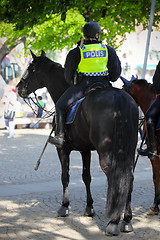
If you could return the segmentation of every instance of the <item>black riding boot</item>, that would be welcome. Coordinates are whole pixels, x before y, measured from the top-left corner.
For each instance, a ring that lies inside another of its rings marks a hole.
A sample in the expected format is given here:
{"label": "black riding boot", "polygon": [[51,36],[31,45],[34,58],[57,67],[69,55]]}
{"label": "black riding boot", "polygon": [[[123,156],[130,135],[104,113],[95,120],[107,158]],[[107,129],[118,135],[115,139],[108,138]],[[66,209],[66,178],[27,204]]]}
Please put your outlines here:
{"label": "black riding boot", "polygon": [[147,128],[148,138],[149,144],[148,148],[144,149],[145,150],[141,149],[137,149],[138,153],[143,156],[148,156],[150,158],[155,158],[157,154],[156,142],[155,133],[155,124],[149,119],[147,122]]}
{"label": "black riding boot", "polygon": [[58,148],[62,147],[64,142],[64,130],[65,118],[65,114],[63,112],[57,111],[56,112],[55,120],[56,124],[56,133],[55,137],[50,136],[49,139],[49,143],[53,144]]}

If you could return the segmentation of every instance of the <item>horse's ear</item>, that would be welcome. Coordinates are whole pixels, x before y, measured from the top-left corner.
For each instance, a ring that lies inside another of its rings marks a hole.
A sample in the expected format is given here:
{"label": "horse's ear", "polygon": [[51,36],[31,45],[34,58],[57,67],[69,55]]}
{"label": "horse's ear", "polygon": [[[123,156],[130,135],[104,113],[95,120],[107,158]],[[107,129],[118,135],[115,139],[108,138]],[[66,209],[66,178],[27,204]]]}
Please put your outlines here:
{"label": "horse's ear", "polygon": [[121,75],[120,78],[122,81],[124,85],[123,84],[123,88],[126,88],[126,90],[128,86],[129,88],[131,84],[131,81],[129,81],[123,77]]}
{"label": "horse's ear", "polygon": [[36,55],[30,50],[31,54],[33,59],[36,59]]}
{"label": "horse's ear", "polygon": [[131,80],[132,81],[136,79],[134,76],[135,75],[132,75]]}
{"label": "horse's ear", "polygon": [[129,81],[123,77],[121,75],[120,78],[124,84],[129,84]]}
{"label": "horse's ear", "polygon": [[45,57],[46,55],[44,51],[42,49],[41,56]]}

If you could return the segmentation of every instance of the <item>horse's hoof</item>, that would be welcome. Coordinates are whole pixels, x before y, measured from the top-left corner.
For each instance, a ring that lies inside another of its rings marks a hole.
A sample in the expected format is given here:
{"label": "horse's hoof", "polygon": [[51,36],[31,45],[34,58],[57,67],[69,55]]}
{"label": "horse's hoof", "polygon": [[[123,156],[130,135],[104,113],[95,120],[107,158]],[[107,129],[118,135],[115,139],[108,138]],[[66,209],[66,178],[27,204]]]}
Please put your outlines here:
{"label": "horse's hoof", "polygon": [[61,217],[67,217],[69,214],[69,209],[67,207],[61,206],[57,213],[58,215],[56,216]]}
{"label": "horse's hoof", "polygon": [[96,214],[95,213],[93,206],[86,206],[84,214],[84,216],[92,217]]}
{"label": "horse's hoof", "polygon": [[158,215],[159,213],[159,208],[150,208],[147,214],[148,215]]}
{"label": "horse's hoof", "polygon": [[119,224],[109,223],[106,228],[106,232],[105,235],[110,236],[118,236],[120,233],[120,229]]}
{"label": "horse's hoof", "polygon": [[120,227],[120,231],[123,232],[133,232],[133,228],[131,222],[127,223],[127,222],[123,220],[121,223]]}

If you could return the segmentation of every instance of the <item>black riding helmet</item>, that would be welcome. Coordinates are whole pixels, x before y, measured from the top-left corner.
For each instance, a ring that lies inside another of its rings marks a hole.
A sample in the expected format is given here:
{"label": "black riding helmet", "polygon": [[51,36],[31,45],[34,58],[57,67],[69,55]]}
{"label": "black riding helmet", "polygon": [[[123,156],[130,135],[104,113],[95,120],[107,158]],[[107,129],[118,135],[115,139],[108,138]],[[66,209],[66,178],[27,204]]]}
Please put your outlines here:
{"label": "black riding helmet", "polygon": [[86,23],[83,28],[83,34],[85,38],[95,38],[95,37],[97,33],[100,34],[101,30],[101,28],[99,24],[96,22],[92,21],[87,23]]}

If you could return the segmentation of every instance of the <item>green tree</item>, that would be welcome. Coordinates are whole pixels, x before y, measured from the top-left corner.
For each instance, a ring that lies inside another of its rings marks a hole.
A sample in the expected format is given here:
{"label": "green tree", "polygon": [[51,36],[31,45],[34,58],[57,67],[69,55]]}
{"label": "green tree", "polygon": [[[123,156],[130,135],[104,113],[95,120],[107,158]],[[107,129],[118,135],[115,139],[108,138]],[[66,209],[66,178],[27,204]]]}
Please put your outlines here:
{"label": "green tree", "polygon": [[[22,28],[27,25],[27,26],[31,27],[35,24],[44,22],[49,15],[60,13],[64,21],[66,12],[70,9],[77,8],[80,13],[85,17],[85,21],[89,21],[94,20],[98,21],[102,18],[104,19],[109,16],[122,26],[122,22],[125,28],[126,25],[135,25],[135,18],[139,24],[141,21],[145,27],[148,22],[151,4],[151,0],[106,0],[101,0],[97,1],[93,0],[58,0],[21,0],[17,1],[11,0],[1,0],[0,5],[0,20],[12,23],[16,23],[17,28]],[[160,10],[160,3],[158,0],[156,3],[154,25],[160,21],[160,16],[157,14]]]}
{"label": "green tree", "polygon": [[82,27],[85,23],[85,21],[82,15],[75,9],[76,10],[70,10],[67,12],[65,22],[61,20],[61,15],[59,14],[54,14],[50,15],[46,21],[41,24],[37,24],[33,26],[33,27],[28,34],[28,40],[26,41],[26,45],[33,48],[33,49],[40,50],[42,49],[46,51],[48,50],[63,49],[65,46],[72,47],[74,43],[75,43],[79,40],[82,35]]}
{"label": "green tree", "polygon": [[42,49],[46,51],[53,51],[57,49],[63,49],[65,46],[72,47],[82,35],[82,27],[85,23],[83,16],[76,10],[73,11],[69,10],[66,16],[65,22],[61,20],[61,14],[53,14],[48,17],[42,24],[36,24],[31,27],[26,26],[21,30],[17,29],[14,24],[9,23],[1,22],[0,27],[0,37],[4,39],[3,44],[1,42],[0,51],[0,63],[6,55],[17,45],[22,42],[25,44],[25,48],[28,49],[36,50],[40,52]]}
{"label": "green tree", "polygon": [[[114,47],[118,47],[125,37],[125,33],[130,32],[135,30],[135,27],[142,23],[145,30],[148,26],[151,3],[151,0],[127,0],[123,1],[115,0],[107,0],[109,1],[101,0],[97,1],[89,0],[65,0],[21,0],[17,1],[11,0],[0,0],[0,37],[7,37],[5,46],[12,47],[20,41],[26,39],[25,47],[40,51],[41,49],[48,50],[62,49],[66,46],[71,47],[79,40],[82,35],[82,27],[85,23],[85,22],[93,20],[98,21],[102,28],[101,40],[106,39],[108,44]],[[154,21],[153,25],[159,29],[160,17],[159,13],[160,11],[160,2],[157,0],[155,10]],[[0,53],[0,59],[2,59],[1,52]]]}

